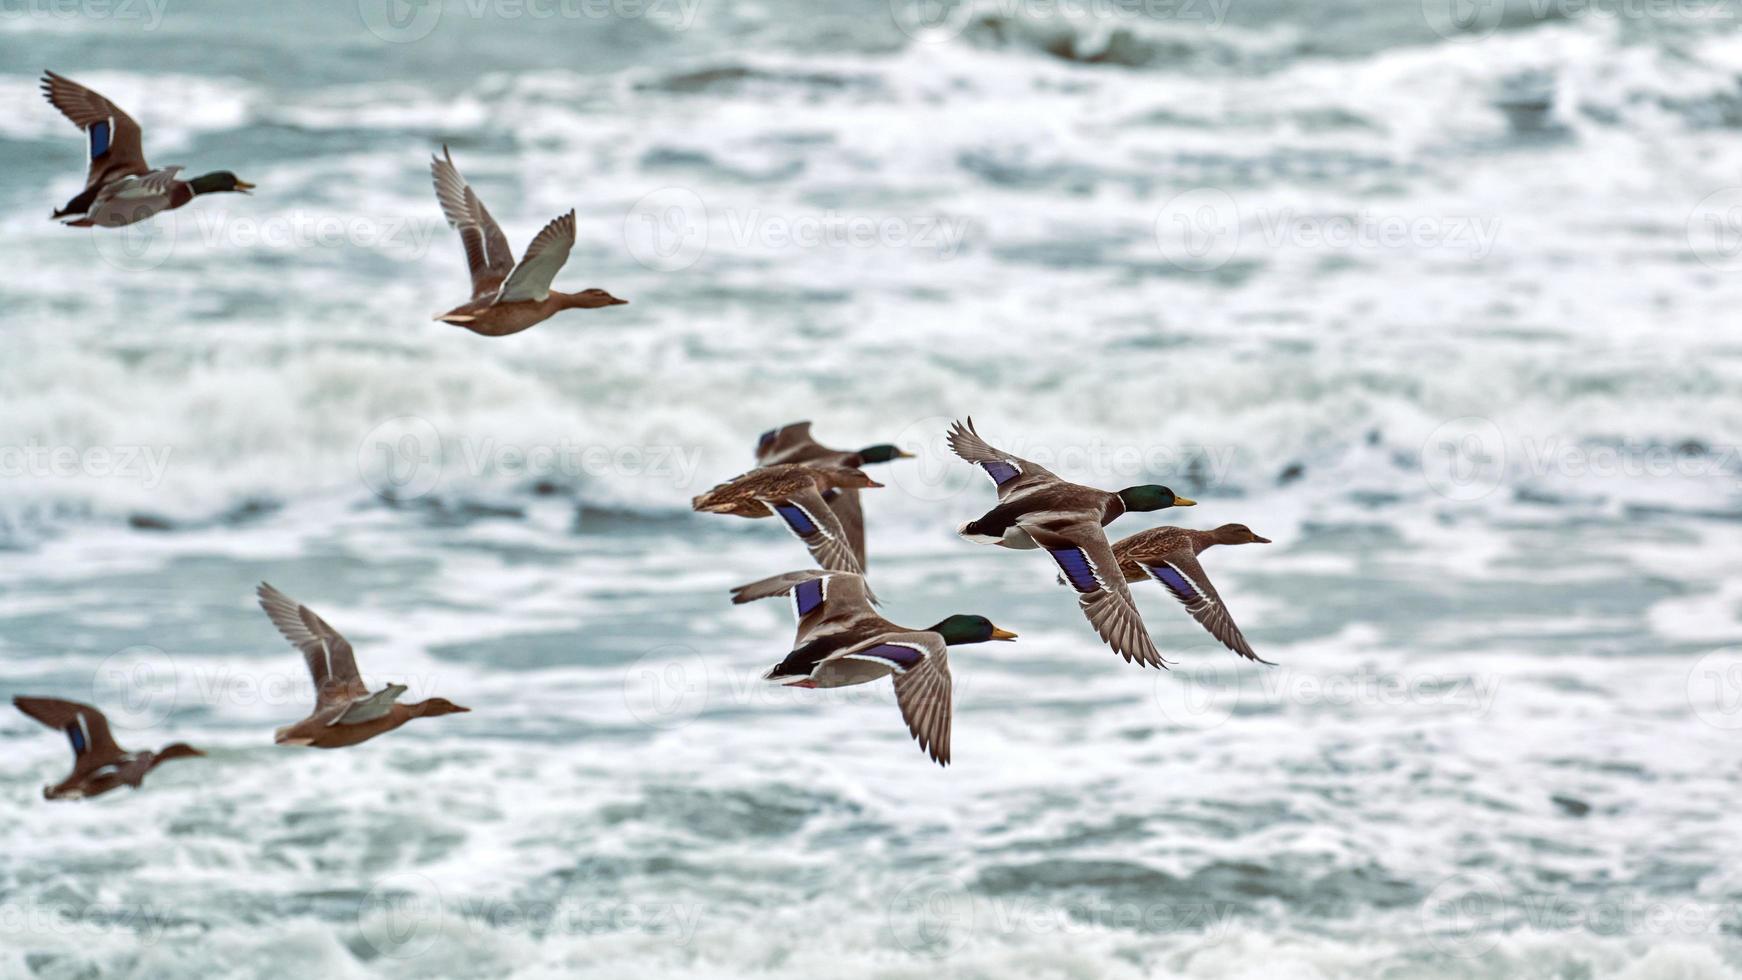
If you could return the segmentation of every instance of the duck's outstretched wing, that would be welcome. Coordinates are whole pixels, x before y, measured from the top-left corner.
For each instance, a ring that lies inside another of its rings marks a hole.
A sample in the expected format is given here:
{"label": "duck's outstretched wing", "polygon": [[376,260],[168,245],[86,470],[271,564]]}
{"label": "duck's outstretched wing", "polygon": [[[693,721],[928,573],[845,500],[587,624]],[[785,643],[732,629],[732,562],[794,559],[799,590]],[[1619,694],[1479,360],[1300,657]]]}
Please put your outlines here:
{"label": "duck's outstretched wing", "polygon": [[40,85],[46,99],[87,135],[89,159],[86,188],[91,188],[121,177],[146,174],[149,170],[142,149],[142,135],[139,125],[126,113],[99,93],[51,71],[45,71]]}
{"label": "duck's outstretched wing", "polygon": [[762,497],[758,498],[801,540],[821,567],[829,570],[862,574],[862,570],[852,550],[846,532],[839,519],[824,501],[819,491],[813,487],[781,499]]}
{"label": "duck's outstretched wing", "polygon": [[113,739],[107,719],[101,711],[89,705],[59,699],[19,696],[12,701],[20,711],[48,727],[61,731],[67,736],[75,757],[73,776],[78,776],[104,766],[118,763],[126,754]]}
{"label": "duck's outstretched wing", "polygon": [[576,236],[575,212],[571,209],[568,213],[551,221],[534,238],[520,261],[508,275],[495,299],[496,303],[528,301],[542,302],[549,296],[551,283],[568,259]]}
{"label": "duck's outstretched wing", "polygon": [[472,298],[495,294],[515,266],[512,250],[502,230],[458,171],[445,144],[442,157],[432,157],[431,171],[437,197],[447,222],[460,233],[473,283]]}
{"label": "duck's outstretched wing", "polygon": [[261,583],[257,591],[260,606],[285,638],[303,654],[316,690],[316,711],[346,702],[353,702],[368,698],[369,693],[359,674],[351,645],[346,639],[311,610],[265,583]]}
{"label": "duck's outstretched wing", "polygon": [[882,643],[909,641],[925,647],[927,655],[893,674],[893,683],[901,713],[911,733],[921,748],[939,765],[946,766],[950,763],[950,740],[953,710],[953,682],[949,667],[946,645],[937,633],[917,632],[879,638]]}
{"label": "duck's outstretched wing", "polygon": [[800,421],[766,431],[759,437],[755,457],[758,467],[781,463],[802,462],[820,455],[825,455],[834,452],[818,444],[810,433],[812,422]]}
{"label": "duck's outstretched wing", "polygon": [[815,569],[781,574],[736,587],[732,590],[733,602],[739,604],[777,596],[790,595],[798,625],[794,648],[809,641],[822,623],[852,621],[875,616],[872,597],[862,576],[854,573]]}
{"label": "duck's outstretched wing", "polygon": [[1235,623],[1195,554],[1186,550],[1138,561],[1139,566],[1184,605],[1193,618],[1226,647],[1241,656],[1259,663],[1275,665],[1257,656]]}
{"label": "duck's outstretched wing", "polygon": [[865,534],[863,506],[859,488],[842,488],[825,497],[825,501],[840,523],[846,536],[848,546],[862,569],[866,568]]}
{"label": "duck's outstretched wing", "polygon": [[1090,518],[1083,517],[1057,522],[1019,522],[1039,546],[1050,554],[1069,585],[1078,593],[1080,608],[1098,634],[1116,652],[1126,659],[1147,666],[1166,667],[1165,662],[1151,640],[1119,569],[1118,561],[1099,524]]}
{"label": "duck's outstretched wing", "polygon": [[1056,475],[1037,464],[997,449],[979,437],[970,417],[965,424],[959,421],[952,423],[947,439],[950,449],[961,458],[982,468],[994,482],[1000,501],[1022,489],[1058,480]]}

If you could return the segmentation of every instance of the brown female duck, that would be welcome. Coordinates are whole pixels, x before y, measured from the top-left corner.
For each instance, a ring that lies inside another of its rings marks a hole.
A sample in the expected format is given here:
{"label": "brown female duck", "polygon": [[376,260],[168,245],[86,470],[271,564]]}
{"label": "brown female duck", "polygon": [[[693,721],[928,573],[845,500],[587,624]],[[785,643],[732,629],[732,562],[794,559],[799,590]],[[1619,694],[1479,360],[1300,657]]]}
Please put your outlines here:
{"label": "brown female duck", "polygon": [[1211,546],[1271,542],[1241,524],[1227,524],[1210,531],[1196,530],[1167,526],[1146,530],[1120,540],[1112,547],[1124,580],[1133,584],[1152,577],[1182,603],[1194,619],[1234,653],[1259,663],[1272,664],[1256,655],[1231,617],[1196,556]]}
{"label": "brown female duck", "polygon": [[[855,451],[838,450],[822,445],[810,435],[811,421],[802,421],[767,431],[757,440],[756,461],[759,467],[785,463],[802,463],[856,468],[914,456],[891,444],[877,444]],[[858,489],[847,488],[824,492],[824,500],[840,521],[852,550],[861,567],[865,568],[866,560],[863,510]]]}
{"label": "brown female duck", "polygon": [[820,566],[835,571],[862,572],[842,524],[825,502],[824,495],[832,490],[875,488],[883,486],[852,467],[783,463],[758,468],[715,487],[691,500],[694,511],[726,514],[749,518],[779,516],[792,533],[803,541]]}
{"label": "brown female duck", "polygon": [[316,688],[316,704],[313,713],[299,722],[275,730],[274,741],[281,745],[339,748],[355,745],[406,724],[409,720],[470,711],[439,697],[408,705],[396,701],[408,688],[393,683],[371,695],[359,674],[350,642],[313,612],[263,582],[258,588],[259,604],[280,632],[302,652]]}
{"label": "brown female duck", "polygon": [[75,758],[73,772],[59,784],[43,788],[44,798],[51,800],[75,800],[97,796],[124,785],[139,789],[146,774],[162,763],[171,759],[200,756],[204,753],[184,743],[173,743],[158,751],[127,752],[114,741],[106,717],[98,710],[88,705],[59,699],[18,696],[12,701],[20,711],[48,727],[65,732],[71,744]]}
{"label": "brown female duck", "polygon": [[460,232],[472,279],[472,300],[434,318],[486,336],[502,336],[520,332],[566,309],[587,309],[628,303],[594,287],[573,294],[550,289],[554,277],[567,261],[576,237],[574,210],[552,221],[535,236],[517,265],[504,233],[457,170],[445,146],[443,156],[432,159],[431,169],[438,199],[448,223]]}

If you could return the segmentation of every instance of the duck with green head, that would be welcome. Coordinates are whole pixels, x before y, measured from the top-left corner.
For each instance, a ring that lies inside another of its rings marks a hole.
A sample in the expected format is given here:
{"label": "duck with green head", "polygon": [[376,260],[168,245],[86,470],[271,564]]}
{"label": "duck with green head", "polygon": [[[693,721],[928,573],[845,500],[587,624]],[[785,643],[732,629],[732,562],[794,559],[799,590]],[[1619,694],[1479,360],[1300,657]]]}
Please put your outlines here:
{"label": "duck with green head", "polygon": [[877,615],[861,575],[817,570],[785,573],[732,589],[734,604],[778,596],[791,596],[799,623],[791,652],[762,675],[767,680],[791,687],[830,688],[867,683],[891,675],[899,707],[913,737],[937,764],[949,765],[952,712],[952,684],[947,647],[1016,639],[1015,633],[999,628],[982,615],[955,614],[922,631],[899,626]]}
{"label": "duck with green head", "polygon": [[[875,444],[856,451],[834,449],[820,444],[811,435],[811,421],[801,421],[766,431],[759,438],[756,451],[756,462],[759,467],[793,463],[802,463],[859,468],[867,465],[887,463],[898,459],[913,458],[911,454],[892,444]],[[824,500],[838,518],[861,569],[866,567],[864,517],[861,499],[857,488],[841,488],[825,493]]]}
{"label": "duck with green head", "polygon": [[982,517],[959,526],[958,533],[970,541],[1016,549],[1046,549],[1071,587],[1077,591],[1080,608],[1103,640],[1128,661],[1147,666],[1166,666],[1145,628],[1123,579],[1103,528],[1122,514],[1196,505],[1165,486],[1149,484],[1130,487],[1115,493],[1067,482],[1038,464],[997,449],[978,436],[971,421],[954,423],[947,438],[951,450],[962,459],[980,467],[995,483],[999,503]]}
{"label": "duck with green head", "polygon": [[254,186],[228,171],[217,171],[186,180],[179,179],[180,166],[152,169],[143,156],[141,128],[130,116],[99,93],[53,72],[45,72],[40,84],[45,98],[86,134],[89,160],[85,189],[50,216],[72,227],[119,227],[136,223],[163,211],[179,208],[201,195],[228,192],[248,193]]}

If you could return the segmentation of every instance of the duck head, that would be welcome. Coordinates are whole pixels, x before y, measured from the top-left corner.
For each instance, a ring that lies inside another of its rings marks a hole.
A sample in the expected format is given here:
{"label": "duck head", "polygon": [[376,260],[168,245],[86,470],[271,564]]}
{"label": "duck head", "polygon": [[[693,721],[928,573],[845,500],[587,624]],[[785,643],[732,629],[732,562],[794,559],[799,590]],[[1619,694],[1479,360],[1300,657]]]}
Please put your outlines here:
{"label": "duck head", "polygon": [[604,307],[614,305],[626,305],[629,301],[615,297],[605,290],[597,288],[590,288],[576,293],[567,294],[568,306],[572,308],[582,308],[587,309]]}
{"label": "duck head", "polygon": [[168,745],[157,752],[153,761],[153,766],[172,759],[196,757],[203,757],[208,754],[183,742],[176,742]]}
{"label": "duck head", "polygon": [[914,454],[906,452],[891,444],[879,444],[864,448],[856,453],[861,461],[866,464],[883,463],[905,458],[914,458]]}
{"label": "duck head", "polygon": [[219,192],[235,192],[248,193],[257,186],[241,180],[230,171],[218,171],[195,177],[187,183],[195,195]]}
{"label": "duck head", "polygon": [[1232,545],[1254,543],[1272,543],[1269,539],[1259,536],[1244,524],[1225,524],[1215,529],[1211,532],[1217,544]]}
{"label": "duck head", "polygon": [[472,709],[455,704],[447,699],[438,697],[425,700],[409,707],[411,714],[416,717],[432,717],[456,713],[466,713]]}
{"label": "duck head", "polygon": [[812,468],[824,489],[859,489],[880,488],[884,486],[869,477],[861,470],[853,467],[835,466],[818,466]]}
{"label": "duck head", "polygon": [[931,632],[937,633],[944,638],[946,645],[960,645],[998,640],[1009,641],[1017,638],[1017,634],[997,627],[986,617],[976,615],[958,614],[949,617],[930,628]]}
{"label": "duck head", "polygon": [[1178,495],[1168,487],[1154,484],[1129,487],[1118,492],[1117,496],[1121,499],[1127,512],[1149,512],[1177,506],[1194,506],[1197,501]]}

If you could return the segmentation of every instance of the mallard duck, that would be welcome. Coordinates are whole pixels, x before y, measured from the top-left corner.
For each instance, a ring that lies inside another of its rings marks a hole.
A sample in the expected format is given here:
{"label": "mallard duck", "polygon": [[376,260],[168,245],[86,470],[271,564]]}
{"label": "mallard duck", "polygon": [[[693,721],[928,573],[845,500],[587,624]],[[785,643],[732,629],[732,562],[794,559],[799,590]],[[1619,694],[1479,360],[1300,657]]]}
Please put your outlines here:
{"label": "mallard duck", "polygon": [[248,192],[255,187],[228,171],[215,171],[184,181],[177,176],[184,167],[150,168],[144,159],[140,126],[128,115],[103,96],[52,71],[45,71],[40,84],[46,99],[87,135],[89,159],[86,188],[50,217],[75,227],[119,227],[135,223],[163,211],[182,207],[198,195],[219,192]]}
{"label": "mallard duck", "polygon": [[568,259],[576,236],[574,210],[551,221],[535,236],[517,265],[505,235],[472,189],[459,174],[445,145],[442,157],[432,157],[431,169],[438,200],[448,223],[460,232],[472,279],[472,300],[434,318],[486,336],[503,336],[523,331],[566,309],[588,309],[628,303],[601,289],[591,288],[573,294],[550,289],[552,280]]}
{"label": "mallard duck", "polygon": [[[758,440],[756,459],[758,467],[786,463],[807,463],[857,468],[914,456],[891,444],[877,444],[855,451],[838,450],[821,445],[810,435],[811,421],[802,421],[767,431]],[[864,520],[861,500],[857,489],[847,488],[824,492],[824,500],[840,521],[852,550],[862,569],[866,566]]]}
{"label": "mallard duck", "polygon": [[307,718],[274,731],[275,744],[331,749],[352,746],[399,727],[414,719],[470,711],[441,697],[407,705],[396,702],[408,687],[392,683],[372,695],[359,675],[351,644],[309,608],[299,604],[264,582],[257,589],[260,606],[283,636],[302,652],[316,688],[316,708]]}
{"label": "mallard duck", "polygon": [[1153,528],[1127,537],[1114,544],[1113,551],[1126,583],[1137,583],[1152,577],[1171,593],[1202,626],[1233,652],[1259,663],[1274,665],[1256,655],[1241,633],[1196,556],[1210,546],[1271,542],[1241,524],[1226,524],[1208,532],[1168,526]]}
{"label": "mallard duck", "polygon": [[952,710],[952,686],[947,646],[1015,639],[1017,634],[996,627],[984,616],[955,614],[922,631],[896,625],[875,614],[863,577],[852,573],[810,570],[785,573],[735,588],[732,592],[734,604],[791,594],[798,623],[793,649],[781,662],[768,669],[762,678],[782,685],[807,688],[828,688],[863,684],[891,674],[901,713],[917,743],[938,765],[949,765]]}
{"label": "mallard duck", "polygon": [[820,566],[825,569],[857,573],[862,571],[839,519],[825,503],[823,495],[831,490],[878,488],[884,486],[852,467],[787,463],[766,466],[741,475],[693,498],[691,507],[698,512],[729,514],[749,518],[779,516],[791,532],[802,540]]}
{"label": "mallard duck", "polygon": [[139,789],[146,774],[170,759],[202,756],[206,753],[180,742],[173,743],[158,751],[129,752],[121,748],[112,737],[107,719],[101,711],[88,705],[59,699],[19,696],[12,701],[20,711],[48,727],[65,732],[71,744],[75,759],[73,772],[59,784],[44,788],[43,795],[48,800],[74,800],[97,796],[124,785]]}
{"label": "mallard duck", "polygon": [[978,436],[971,419],[953,424],[948,437],[949,447],[961,458],[982,468],[996,485],[1000,504],[979,519],[961,524],[957,533],[971,541],[1017,549],[1045,548],[1071,586],[1079,593],[1079,606],[1100,637],[1125,659],[1147,666],[1166,666],[1148,635],[1123,579],[1111,573],[1118,565],[1102,527],[1123,514],[1196,504],[1164,486],[1143,484],[1112,493],[1065,481],[1037,464],[995,449]]}

